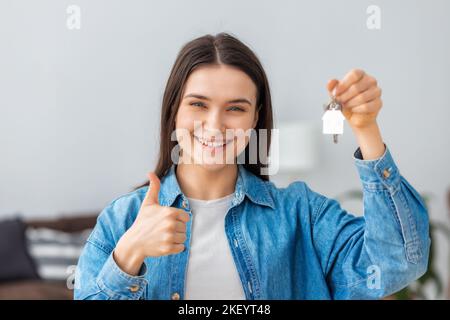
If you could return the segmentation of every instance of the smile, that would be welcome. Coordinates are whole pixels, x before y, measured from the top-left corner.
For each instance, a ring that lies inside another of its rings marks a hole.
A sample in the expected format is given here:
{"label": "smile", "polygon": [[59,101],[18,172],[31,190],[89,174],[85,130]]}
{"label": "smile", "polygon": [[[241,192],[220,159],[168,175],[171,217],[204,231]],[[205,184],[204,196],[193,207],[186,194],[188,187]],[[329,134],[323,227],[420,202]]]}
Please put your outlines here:
{"label": "smile", "polygon": [[212,141],[206,140],[196,136],[193,137],[201,144],[205,147],[212,148],[221,148],[233,141],[233,139],[231,139],[227,141]]}

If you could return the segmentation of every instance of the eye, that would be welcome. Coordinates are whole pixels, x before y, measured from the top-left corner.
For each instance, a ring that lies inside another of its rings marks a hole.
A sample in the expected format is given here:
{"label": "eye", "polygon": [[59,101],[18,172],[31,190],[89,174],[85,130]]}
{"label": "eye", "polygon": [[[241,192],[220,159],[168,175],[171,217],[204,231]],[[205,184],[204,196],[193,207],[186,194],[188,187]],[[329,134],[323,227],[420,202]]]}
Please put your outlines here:
{"label": "eye", "polygon": [[205,105],[201,102],[193,102],[189,104],[196,107],[205,107]]}
{"label": "eye", "polygon": [[240,111],[238,112],[246,111],[244,109],[238,106],[233,106],[231,107],[227,110],[234,111]]}

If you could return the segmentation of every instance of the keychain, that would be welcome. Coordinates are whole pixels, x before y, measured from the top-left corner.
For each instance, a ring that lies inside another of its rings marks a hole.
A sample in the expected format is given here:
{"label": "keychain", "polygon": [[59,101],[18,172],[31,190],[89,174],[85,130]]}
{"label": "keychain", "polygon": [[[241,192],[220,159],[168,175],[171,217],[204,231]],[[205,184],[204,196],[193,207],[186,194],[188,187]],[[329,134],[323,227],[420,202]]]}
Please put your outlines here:
{"label": "keychain", "polygon": [[333,139],[334,143],[338,143],[338,134],[343,134],[343,126],[345,118],[341,112],[342,108],[341,104],[337,101],[334,95],[333,95],[330,102],[325,106],[325,111],[322,117],[323,125],[323,134],[333,134]]}

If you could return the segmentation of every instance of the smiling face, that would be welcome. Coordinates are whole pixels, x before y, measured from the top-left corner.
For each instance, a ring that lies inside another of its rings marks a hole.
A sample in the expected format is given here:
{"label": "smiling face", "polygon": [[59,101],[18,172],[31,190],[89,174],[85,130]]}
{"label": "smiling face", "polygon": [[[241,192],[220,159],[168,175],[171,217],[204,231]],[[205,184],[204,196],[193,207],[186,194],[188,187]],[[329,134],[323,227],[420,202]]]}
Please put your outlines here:
{"label": "smiling face", "polygon": [[175,121],[178,143],[182,151],[179,163],[192,163],[204,166],[210,170],[217,170],[228,164],[236,163],[236,158],[245,148],[248,143],[250,130],[256,126],[258,119],[258,114],[256,106],[257,100],[257,88],[249,76],[237,68],[221,64],[204,66],[194,70],[187,79],[183,92]]}

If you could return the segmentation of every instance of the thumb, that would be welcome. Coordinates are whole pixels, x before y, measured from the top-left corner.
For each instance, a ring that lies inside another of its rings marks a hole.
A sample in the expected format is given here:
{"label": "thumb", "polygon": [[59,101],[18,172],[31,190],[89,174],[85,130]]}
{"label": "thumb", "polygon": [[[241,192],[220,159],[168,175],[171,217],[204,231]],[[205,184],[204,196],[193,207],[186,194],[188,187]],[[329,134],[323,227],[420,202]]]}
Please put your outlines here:
{"label": "thumb", "polygon": [[330,95],[332,96],[336,96],[336,90],[339,83],[340,82],[336,79],[331,79],[333,80],[328,81],[327,86],[327,90],[328,90]]}
{"label": "thumb", "polygon": [[160,188],[160,181],[157,175],[153,172],[148,172],[147,176],[149,180],[149,187],[146,195],[143,201],[142,205],[150,205],[159,204],[158,197],[159,192]]}

